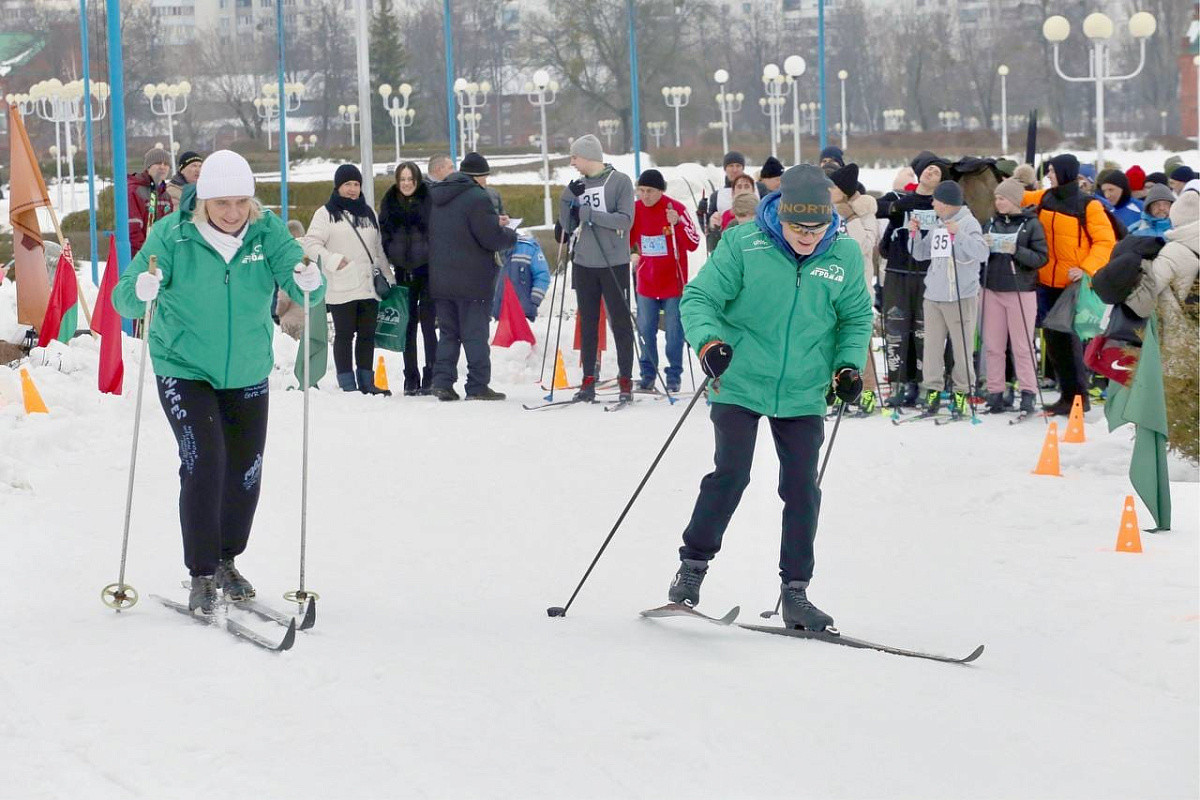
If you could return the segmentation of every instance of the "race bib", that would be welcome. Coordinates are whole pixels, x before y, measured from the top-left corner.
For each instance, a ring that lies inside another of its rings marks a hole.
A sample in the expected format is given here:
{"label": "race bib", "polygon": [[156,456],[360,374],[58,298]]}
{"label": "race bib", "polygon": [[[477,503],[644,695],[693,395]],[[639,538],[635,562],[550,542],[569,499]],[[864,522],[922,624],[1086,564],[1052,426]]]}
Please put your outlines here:
{"label": "race bib", "polygon": [[579,199],[581,206],[589,206],[595,211],[606,212],[607,210],[604,199],[604,185],[598,186],[586,189]]}
{"label": "race bib", "polygon": [[667,256],[668,252],[666,236],[662,235],[642,235],[640,243],[640,252],[642,256]]}
{"label": "race bib", "polygon": [[924,210],[916,210],[911,212],[911,218],[917,220],[921,230],[931,230],[936,226],[937,220],[936,212],[930,209]]}
{"label": "race bib", "polygon": [[930,235],[931,241],[931,259],[948,258],[953,258],[952,236],[948,230],[944,228],[935,229]]}
{"label": "race bib", "polygon": [[1009,254],[1015,253],[1018,234],[1014,233],[1010,234],[996,233],[992,233],[991,236],[990,252],[994,253]]}

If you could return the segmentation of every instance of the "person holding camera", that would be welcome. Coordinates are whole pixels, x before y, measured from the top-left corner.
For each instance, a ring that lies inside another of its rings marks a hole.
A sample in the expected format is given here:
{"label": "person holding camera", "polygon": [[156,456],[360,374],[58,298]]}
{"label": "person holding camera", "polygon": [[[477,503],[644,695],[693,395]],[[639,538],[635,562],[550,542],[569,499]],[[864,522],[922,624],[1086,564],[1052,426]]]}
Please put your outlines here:
{"label": "person holding camera", "polygon": [[731,229],[705,266],[684,290],[681,306],[685,334],[700,355],[701,367],[709,378],[710,415],[715,430],[715,470],[704,477],[679,553],[680,565],[669,591],[670,602],[698,606],[700,586],[749,481],[759,420],[768,419],[780,462],[779,493],[784,503],[779,569],[784,625],[822,631],[834,619],[807,600],[806,591],[814,571],[814,546],[821,496],[816,474],[829,389],[845,403],[858,401],[874,314],[857,243],[843,233],[829,193],[831,184],[821,167],[800,164],[784,172],[780,190],[762,199],[754,221]]}

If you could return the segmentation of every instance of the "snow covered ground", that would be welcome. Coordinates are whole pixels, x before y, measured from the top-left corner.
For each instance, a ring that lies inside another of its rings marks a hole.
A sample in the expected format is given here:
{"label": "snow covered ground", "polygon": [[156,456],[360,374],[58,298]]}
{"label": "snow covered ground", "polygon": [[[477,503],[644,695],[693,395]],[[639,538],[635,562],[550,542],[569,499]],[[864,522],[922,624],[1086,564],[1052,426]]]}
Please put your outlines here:
{"label": "snow covered ground", "polygon": [[[711,466],[711,428],[699,403],[565,619],[547,619],[545,607],[563,604],[684,407],[647,399],[616,415],[588,406],[527,413],[519,405],[538,401],[539,350],[495,351],[497,384],[509,402],[443,404],[428,398],[370,398],[333,391],[331,375],[314,394],[307,581],[321,596],[318,624],[286,654],[272,655],[164,610],[148,594],[182,596],[175,446],[154,395],[145,398],[127,577],[143,600],[119,615],[100,604],[99,589],[117,578],[139,343],[126,340],[126,395],[96,394],[97,345],[85,337],[32,359],[31,372],[51,413],[24,416],[15,371],[0,369],[0,552],[6,553],[6,602],[0,616],[0,799],[80,798],[548,798],[1195,798],[1200,790],[1198,490],[1194,471],[1174,462],[1175,531],[1143,535],[1144,554],[1113,553],[1131,446],[1128,429],[1106,434],[1100,410],[1089,414],[1086,445],[1062,445],[1063,478],[1031,476],[1044,433],[1041,423],[894,427],[881,418],[843,422],[826,477],[813,599],[850,635],[959,655],[988,646],[974,666],[951,666],[677,620],[642,620],[635,612],[663,602],[699,479]],[[287,388],[296,344],[279,336],[263,494],[254,536],[240,564],[269,603],[297,585],[302,396]],[[779,511],[774,450],[763,432],[752,482],[705,584],[703,609],[720,614],[737,603],[750,623],[776,600]],[[0,284],[0,335],[13,319],[13,286]],[[400,381],[400,359],[387,354],[393,387]]]}

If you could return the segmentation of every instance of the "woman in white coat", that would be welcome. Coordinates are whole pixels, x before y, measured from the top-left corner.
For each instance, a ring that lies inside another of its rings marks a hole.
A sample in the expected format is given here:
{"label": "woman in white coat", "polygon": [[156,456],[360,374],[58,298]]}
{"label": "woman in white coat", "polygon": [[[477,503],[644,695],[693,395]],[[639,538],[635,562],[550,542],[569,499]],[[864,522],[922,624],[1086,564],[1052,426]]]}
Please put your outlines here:
{"label": "woman in white coat", "polygon": [[379,266],[394,286],[394,274],[382,249],[381,236],[376,215],[362,197],[362,174],[353,164],[343,164],[335,171],[333,191],[328,202],[316,210],[301,244],[310,260],[319,262],[327,281],[326,305],[333,319],[335,332],[333,350],[338,383],[344,391],[360,391],[365,394],[391,394],[375,387],[373,365],[376,323],[380,299],[374,284],[374,269]]}

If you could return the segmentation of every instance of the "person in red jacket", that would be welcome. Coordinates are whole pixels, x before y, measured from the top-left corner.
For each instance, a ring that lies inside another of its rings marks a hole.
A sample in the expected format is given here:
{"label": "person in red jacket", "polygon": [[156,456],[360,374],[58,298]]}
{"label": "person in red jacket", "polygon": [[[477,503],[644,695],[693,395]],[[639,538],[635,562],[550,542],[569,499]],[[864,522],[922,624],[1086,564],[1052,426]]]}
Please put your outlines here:
{"label": "person in red jacket", "polygon": [[667,392],[677,392],[681,384],[684,337],[679,310],[680,297],[688,277],[686,253],[696,250],[700,241],[700,235],[682,203],[665,195],[666,183],[659,170],[646,169],[638,179],[634,218],[630,233],[631,261],[636,271],[637,322],[642,345],[640,390],[654,390],[658,367],[658,333],[660,313],[665,313],[666,352],[669,364],[665,377]]}
{"label": "person in red jacket", "polygon": [[129,177],[128,187],[129,236],[132,255],[136,256],[146,240],[149,229],[155,222],[173,211],[173,204],[164,182],[171,171],[171,158],[163,148],[153,148],[145,154],[144,171]]}

